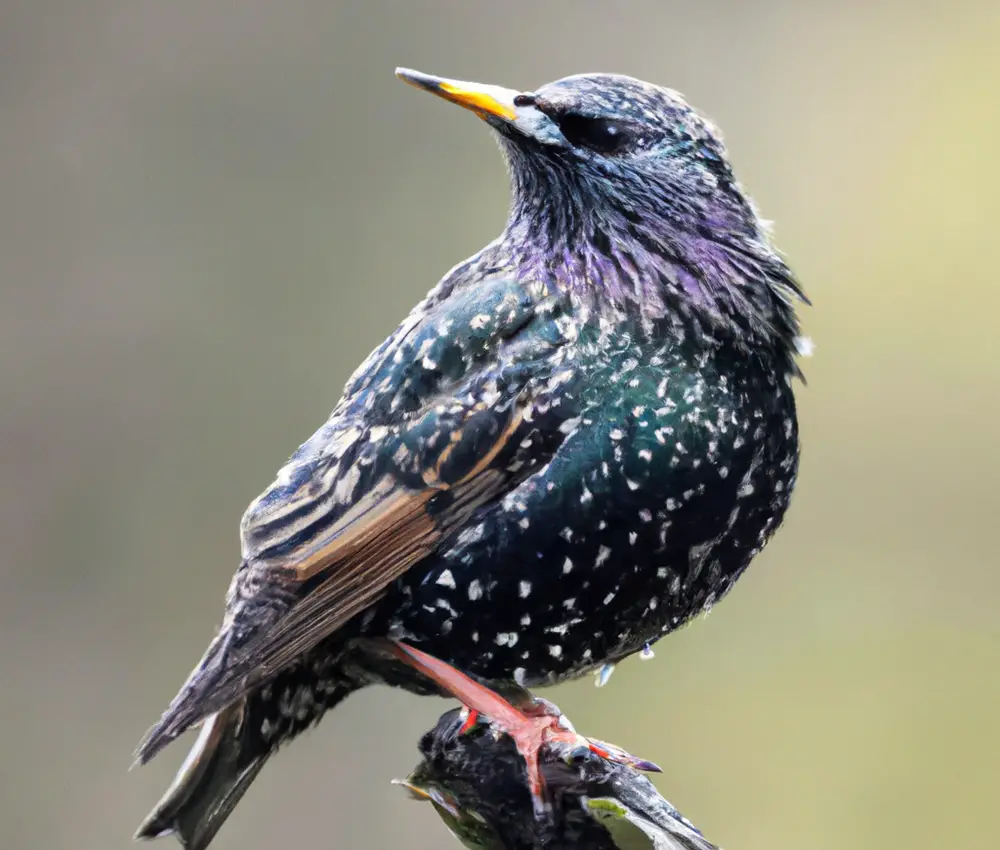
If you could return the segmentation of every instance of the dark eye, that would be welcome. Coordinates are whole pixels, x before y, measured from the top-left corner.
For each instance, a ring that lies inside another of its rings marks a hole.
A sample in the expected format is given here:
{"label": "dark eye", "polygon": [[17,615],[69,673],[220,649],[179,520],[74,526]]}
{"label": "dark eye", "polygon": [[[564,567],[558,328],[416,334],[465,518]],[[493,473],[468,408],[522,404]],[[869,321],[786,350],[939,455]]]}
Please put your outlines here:
{"label": "dark eye", "polygon": [[624,148],[629,140],[628,128],[623,122],[608,118],[591,118],[570,114],[556,118],[561,131],[568,141],[576,147],[584,147],[604,154],[617,152]]}

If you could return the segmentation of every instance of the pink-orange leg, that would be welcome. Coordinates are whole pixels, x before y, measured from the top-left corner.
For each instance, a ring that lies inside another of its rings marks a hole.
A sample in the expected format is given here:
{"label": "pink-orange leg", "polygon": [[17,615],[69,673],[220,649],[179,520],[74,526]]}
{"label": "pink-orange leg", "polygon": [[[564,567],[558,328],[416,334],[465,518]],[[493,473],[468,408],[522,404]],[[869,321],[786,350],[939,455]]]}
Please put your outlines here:
{"label": "pink-orange leg", "polygon": [[555,706],[545,701],[524,711],[514,707],[501,696],[454,668],[436,658],[399,641],[391,641],[397,657],[435,682],[461,702],[470,711],[459,732],[464,733],[474,726],[479,714],[489,718],[495,726],[512,738],[526,765],[529,789],[536,817],[545,817],[551,810],[546,794],[544,782],[539,765],[539,752],[547,742],[586,746],[599,756],[643,770],[660,770],[655,765],[632,756],[612,745],[592,741],[579,735],[563,722]]}

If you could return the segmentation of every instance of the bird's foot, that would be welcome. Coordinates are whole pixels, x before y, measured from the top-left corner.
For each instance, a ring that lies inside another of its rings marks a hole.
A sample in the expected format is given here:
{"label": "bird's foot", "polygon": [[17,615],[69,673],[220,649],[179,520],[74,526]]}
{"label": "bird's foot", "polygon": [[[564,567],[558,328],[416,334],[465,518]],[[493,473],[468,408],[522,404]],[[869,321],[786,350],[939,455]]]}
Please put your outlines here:
{"label": "bird's foot", "polygon": [[539,763],[540,752],[545,745],[558,745],[573,750],[583,747],[603,758],[628,765],[636,769],[659,772],[659,768],[651,762],[639,759],[612,745],[579,735],[555,704],[545,699],[535,698],[522,702],[516,707],[498,694],[442,661],[399,641],[393,641],[394,652],[397,657],[431,679],[461,702],[467,711],[459,734],[468,732],[478,724],[481,716],[488,719],[493,728],[509,736],[525,762],[529,789],[536,818],[543,819],[551,815],[551,809]]}
{"label": "bird's foot", "polygon": [[399,641],[392,641],[396,656],[429,678],[461,702],[468,712],[460,731],[468,732],[477,724],[481,716],[489,719],[494,728],[510,736],[526,764],[528,785],[536,818],[545,818],[551,814],[551,806],[546,796],[544,782],[539,765],[539,752],[544,744],[554,740],[554,736],[570,734],[560,724],[561,715],[554,716],[544,707],[541,714],[532,716],[513,706],[498,694],[442,661]]}

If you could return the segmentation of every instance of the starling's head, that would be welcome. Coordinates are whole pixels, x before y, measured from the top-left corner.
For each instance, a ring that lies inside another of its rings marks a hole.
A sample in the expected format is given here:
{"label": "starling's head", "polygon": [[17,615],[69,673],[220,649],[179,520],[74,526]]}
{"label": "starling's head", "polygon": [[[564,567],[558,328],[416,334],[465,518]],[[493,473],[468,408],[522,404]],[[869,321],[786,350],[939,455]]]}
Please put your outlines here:
{"label": "starling's head", "polygon": [[646,315],[694,315],[702,324],[732,330],[742,339],[793,341],[797,328],[790,301],[801,294],[790,273],[771,246],[764,227],[734,176],[719,132],[675,92],[626,76],[603,74],[573,75],[528,92],[442,79],[399,68],[396,73],[406,81],[474,111],[496,130],[509,164],[514,195],[505,240],[528,264],[576,289],[591,288],[621,303],[636,303]]}
{"label": "starling's head", "polygon": [[407,82],[470,109],[489,123],[504,139],[507,152],[515,159],[513,167],[530,167],[531,159],[549,158],[573,169],[583,189],[599,190],[598,186],[586,187],[586,180],[617,181],[625,188],[639,190],[640,185],[628,182],[655,178],[670,162],[704,160],[708,169],[726,161],[725,151],[717,131],[687,105],[678,93],[629,77],[609,74],[574,75],[546,85],[531,93],[434,77],[405,69],[397,69],[397,75]]}

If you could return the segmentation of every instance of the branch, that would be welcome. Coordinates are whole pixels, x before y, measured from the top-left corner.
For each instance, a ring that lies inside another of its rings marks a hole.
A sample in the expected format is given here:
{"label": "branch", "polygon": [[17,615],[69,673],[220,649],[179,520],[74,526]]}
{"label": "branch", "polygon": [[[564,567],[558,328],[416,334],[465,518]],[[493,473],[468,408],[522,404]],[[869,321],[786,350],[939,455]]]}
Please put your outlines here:
{"label": "branch", "polygon": [[524,766],[511,739],[496,730],[489,720],[481,716],[473,728],[462,731],[464,714],[457,708],[442,715],[435,727],[424,735],[418,746],[423,759],[406,780],[397,781],[420,799],[429,800],[450,830],[471,850],[693,850],[719,850],[657,792],[653,784],[633,767],[604,759],[585,746],[546,745],[541,752],[541,767],[552,808],[551,817],[543,821],[534,817]]}

